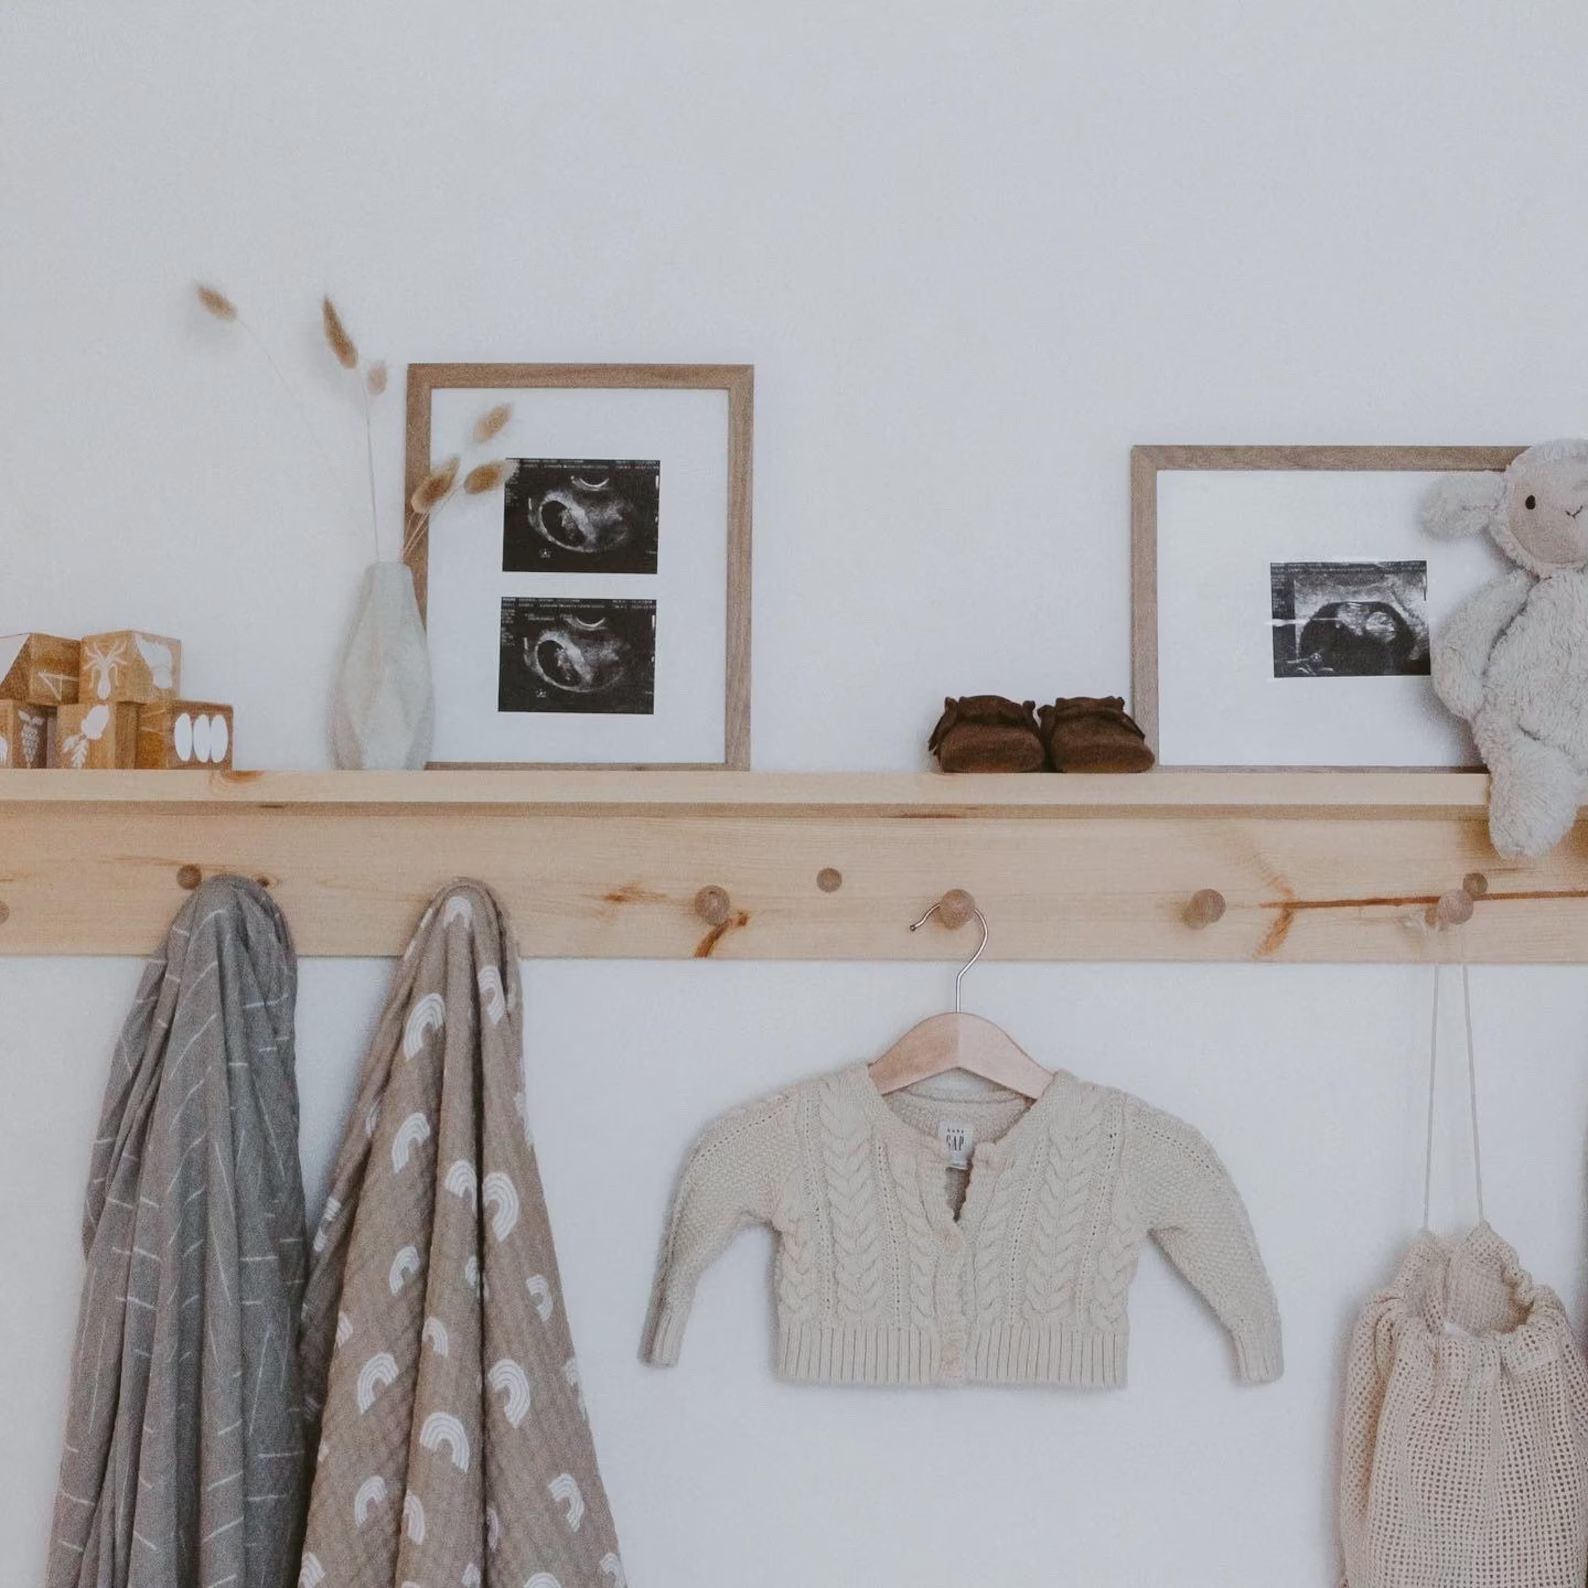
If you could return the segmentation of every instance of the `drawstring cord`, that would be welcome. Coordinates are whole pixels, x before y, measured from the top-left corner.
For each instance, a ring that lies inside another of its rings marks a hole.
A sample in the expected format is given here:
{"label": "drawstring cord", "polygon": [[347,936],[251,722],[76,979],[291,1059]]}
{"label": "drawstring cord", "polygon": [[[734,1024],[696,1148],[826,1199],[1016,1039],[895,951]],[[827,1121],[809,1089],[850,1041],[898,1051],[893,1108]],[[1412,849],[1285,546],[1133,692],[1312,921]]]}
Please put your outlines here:
{"label": "drawstring cord", "polygon": [[[1483,1187],[1476,1075],[1475,1044],[1470,993],[1470,969],[1463,953],[1461,964],[1462,995],[1468,1075],[1468,1088],[1473,1170],[1479,1223],[1486,1222]],[[1435,1101],[1438,1059],[1441,964],[1435,963],[1433,973],[1433,997],[1430,1023],[1428,1097],[1425,1149],[1423,1228],[1429,1228],[1431,1215],[1432,1167],[1435,1120]]]}
{"label": "drawstring cord", "polygon": [[1461,966],[1464,1021],[1468,1069],[1468,1091],[1473,1160],[1473,1172],[1479,1223],[1486,1223],[1485,1212],[1477,1088],[1474,1028],[1471,1003],[1469,967],[1464,957]]}

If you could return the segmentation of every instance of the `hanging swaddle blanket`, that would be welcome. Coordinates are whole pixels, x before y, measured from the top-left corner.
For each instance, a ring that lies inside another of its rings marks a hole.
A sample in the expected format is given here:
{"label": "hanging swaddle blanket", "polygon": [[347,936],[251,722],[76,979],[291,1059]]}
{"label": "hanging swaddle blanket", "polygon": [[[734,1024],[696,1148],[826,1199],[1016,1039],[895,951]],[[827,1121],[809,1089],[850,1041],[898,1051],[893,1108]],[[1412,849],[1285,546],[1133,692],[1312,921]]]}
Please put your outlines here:
{"label": "hanging swaddle blanket", "polygon": [[[1429,1178],[1425,1165],[1424,1229],[1413,1241],[1392,1284],[1369,1301],[1355,1325],[1348,1359],[1340,1494],[1340,1522],[1347,1588],[1582,1588],[1588,1555],[1588,1374],[1556,1293],[1532,1282],[1509,1245],[1483,1220],[1474,1087],[1472,1127],[1479,1224],[1461,1241],[1449,1246],[1427,1231]],[[1469,1085],[1475,1081],[1465,966]],[[1432,1143],[1434,1057],[1431,1052],[1429,1138]]]}
{"label": "hanging swaddle blanket", "polygon": [[518,953],[509,922],[495,898],[478,884],[456,883],[431,902],[406,952],[363,1070],[358,1098],[315,1244],[302,1329],[306,1392],[324,1408],[300,1582],[306,1588],[396,1588],[403,1584],[564,1588],[623,1588],[622,1569],[581,1395],[542,1188],[523,1117]]}
{"label": "hanging swaddle blanket", "polygon": [[50,1588],[284,1588],[295,1578],[305,1485],[297,1329],[306,1264],[293,1037],[296,965],[284,919],[265,891],[245,878],[221,877],[205,882],[178,914],[162,953],[149,964],[115,1053],[93,1154],[84,1220],[86,1272],[47,1578]]}

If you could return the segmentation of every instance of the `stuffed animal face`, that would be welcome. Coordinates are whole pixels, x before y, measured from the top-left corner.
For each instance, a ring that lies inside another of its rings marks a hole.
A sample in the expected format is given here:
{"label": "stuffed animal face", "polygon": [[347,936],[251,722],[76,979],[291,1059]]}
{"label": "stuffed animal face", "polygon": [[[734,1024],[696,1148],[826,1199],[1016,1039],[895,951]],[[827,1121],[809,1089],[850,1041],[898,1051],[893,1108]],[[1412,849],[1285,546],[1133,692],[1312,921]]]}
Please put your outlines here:
{"label": "stuffed animal face", "polygon": [[1424,509],[1424,528],[1442,539],[1487,532],[1511,560],[1540,577],[1588,566],[1588,440],[1563,440],[1539,444],[1521,453],[1503,473],[1451,475],[1440,481],[1431,492]]}

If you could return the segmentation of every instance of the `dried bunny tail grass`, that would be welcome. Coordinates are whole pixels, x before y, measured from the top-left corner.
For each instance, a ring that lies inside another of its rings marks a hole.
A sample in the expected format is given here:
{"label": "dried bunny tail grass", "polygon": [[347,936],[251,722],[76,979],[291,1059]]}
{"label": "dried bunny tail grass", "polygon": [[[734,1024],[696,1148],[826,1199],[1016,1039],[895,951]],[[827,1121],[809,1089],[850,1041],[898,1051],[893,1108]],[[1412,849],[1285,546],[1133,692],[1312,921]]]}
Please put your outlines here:
{"label": "dried bunny tail grass", "polygon": [[238,311],[234,303],[221,291],[209,284],[199,282],[194,284],[194,291],[203,308],[216,319],[228,322],[237,321]]}
{"label": "dried bunny tail grass", "polygon": [[370,365],[365,375],[366,389],[371,396],[378,396],[386,391],[388,384],[388,368],[384,361],[379,361]]}
{"label": "dried bunny tail grass", "polygon": [[441,464],[434,467],[415,490],[410,500],[410,505],[413,511],[422,515],[430,513],[451,491],[456,481],[461,459],[454,455]]}
{"label": "dried bunny tail grass", "polygon": [[347,331],[331,299],[327,296],[322,299],[322,320],[326,342],[341,365],[348,370],[356,369],[359,360],[356,346]]}
{"label": "dried bunny tail grass", "polygon": [[482,445],[501,433],[511,418],[513,410],[512,403],[500,403],[487,410],[476,422],[471,436],[475,444]]}
{"label": "dried bunny tail grass", "polygon": [[467,474],[463,482],[463,488],[466,493],[472,495],[484,494],[501,486],[506,476],[506,464],[505,459],[477,465]]}

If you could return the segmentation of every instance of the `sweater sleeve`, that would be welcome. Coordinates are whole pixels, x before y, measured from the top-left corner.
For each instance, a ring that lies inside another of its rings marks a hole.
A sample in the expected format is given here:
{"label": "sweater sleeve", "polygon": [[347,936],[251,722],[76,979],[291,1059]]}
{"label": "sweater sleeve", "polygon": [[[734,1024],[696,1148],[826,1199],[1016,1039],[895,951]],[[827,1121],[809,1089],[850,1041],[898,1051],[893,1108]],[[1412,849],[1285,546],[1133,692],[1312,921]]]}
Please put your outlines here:
{"label": "sweater sleeve", "polygon": [[796,1139],[786,1093],[765,1101],[735,1110],[714,1121],[700,1137],[686,1161],[675,1195],[658,1265],[641,1345],[641,1358],[658,1367],[676,1364],[698,1279],[741,1229],[752,1223],[774,1221],[784,1179],[796,1162]]}
{"label": "sweater sleeve", "polygon": [[1252,1384],[1276,1380],[1283,1372],[1281,1328],[1277,1305],[1243,1202],[1214,1150],[1194,1128],[1163,1112],[1137,1104],[1131,1124],[1130,1161],[1133,1188],[1148,1229],[1174,1265],[1205,1298],[1234,1339],[1240,1378]]}

